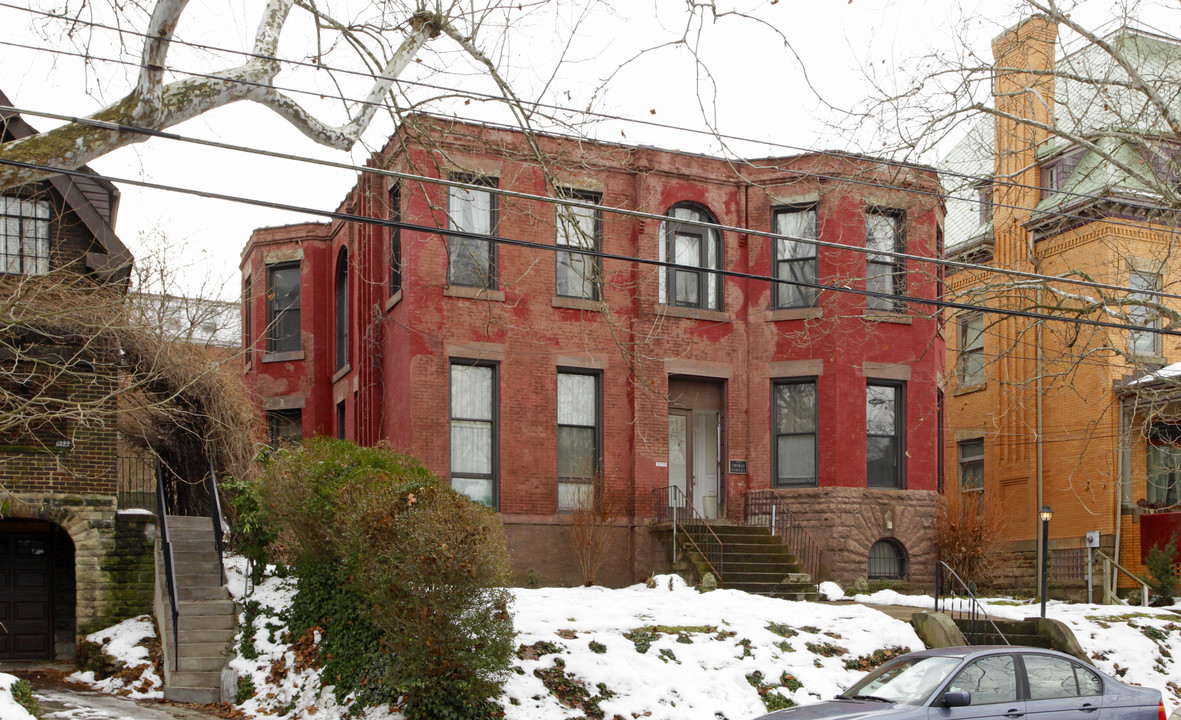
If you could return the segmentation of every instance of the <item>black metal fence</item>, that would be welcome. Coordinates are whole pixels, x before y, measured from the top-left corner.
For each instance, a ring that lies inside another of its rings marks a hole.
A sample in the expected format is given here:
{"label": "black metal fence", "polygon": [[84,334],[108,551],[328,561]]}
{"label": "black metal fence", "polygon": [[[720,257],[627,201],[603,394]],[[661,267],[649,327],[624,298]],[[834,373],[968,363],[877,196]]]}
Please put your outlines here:
{"label": "black metal fence", "polygon": [[157,508],[156,460],[153,456],[118,456],[117,461],[117,501],[119,509],[145,509],[155,513]]}
{"label": "black metal fence", "polygon": [[703,558],[720,584],[723,579],[724,548],[721,540],[679,487],[670,486],[655,489],[653,493],[653,514],[657,523],[671,523],[673,531],[674,563],[680,536],[684,538]]}
{"label": "black metal fence", "polygon": [[771,491],[762,490],[747,492],[744,498],[744,525],[768,527],[778,536],[796,557],[801,566],[811,577],[813,582],[819,582],[825,578],[824,554],[821,547],[799,521],[791,511],[787,499]]}

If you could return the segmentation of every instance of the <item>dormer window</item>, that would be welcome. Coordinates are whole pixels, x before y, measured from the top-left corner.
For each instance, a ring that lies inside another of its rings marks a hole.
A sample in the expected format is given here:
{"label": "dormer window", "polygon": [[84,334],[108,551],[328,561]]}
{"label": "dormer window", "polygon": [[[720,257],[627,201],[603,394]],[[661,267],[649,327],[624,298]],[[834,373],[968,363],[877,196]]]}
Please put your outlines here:
{"label": "dormer window", "polygon": [[1082,149],[1078,149],[1059,156],[1041,166],[1041,198],[1045,198],[1063,189],[1082,159],[1085,151]]}
{"label": "dormer window", "polygon": [[23,199],[12,197],[0,197],[0,268],[4,273],[29,275],[49,273],[49,229],[50,207],[48,201]]}

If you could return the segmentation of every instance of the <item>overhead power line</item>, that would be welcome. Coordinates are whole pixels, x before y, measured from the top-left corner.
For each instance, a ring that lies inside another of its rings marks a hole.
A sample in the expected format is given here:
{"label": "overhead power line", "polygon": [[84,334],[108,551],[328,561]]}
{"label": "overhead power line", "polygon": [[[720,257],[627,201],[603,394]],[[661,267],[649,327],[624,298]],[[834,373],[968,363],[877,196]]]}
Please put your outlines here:
{"label": "overhead power line", "polygon": [[[510,98],[500,95],[399,78],[387,78],[375,73],[319,63],[261,54],[239,49],[187,41],[175,37],[170,42],[192,48],[238,55],[242,57],[269,61],[366,78],[370,80],[391,79],[400,84],[465,95],[489,101],[515,103],[602,120],[610,120],[730,141],[751,143],[789,150],[796,153],[844,157],[851,153],[829,150],[816,150],[778,141],[753,138],[697,128],[691,128],[642,118],[628,117],[587,109],[572,108],[542,101]],[[151,36],[142,32],[40,10],[0,2],[2,7],[146,39]],[[976,183],[989,183],[995,186],[1041,191],[1041,187],[988,176],[978,176],[949,169],[936,169],[941,176],[952,177]],[[385,108],[386,104],[366,99],[281,86],[266,86],[287,92]],[[38,51],[65,54],[103,62],[139,67],[141,62],[102,57],[50,48],[1,42],[3,44]],[[924,164],[881,158],[874,158],[883,165],[902,169],[928,171],[934,168]],[[1056,194],[1073,199],[1103,199],[1096,195],[1057,189]],[[166,70],[194,77],[214,77],[167,66]],[[1044,211],[1045,215],[1067,219],[1079,219],[1067,213]],[[1168,206],[1144,205],[1145,209],[1167,211],[1176,209]],[[242,80],[219,78],[226,81],[253,84]],[[955,198],[965,202],[976,202],[970,198]],[[1013,207],[990,202],[993,207]]]}
{"label": "overhead power line", "polygon": [[[404,180],[480,191],[507,197],[561,205],[663,222],[667,217],[661,214],[591,203],[576,198],[545,196],[444,178],[438,178],[293,154],[189,137],[177,133],[68,115],[0,105],[0,112],[9,112],[77,123],[114,131],[125,132],[220,149]],[[786,239],[814,246],[912,261],[1027,280],[1062,283],[1085,288],[1135,294],[1145,297],[1181,300],[1181,295],[1152,289],[1143,289],[1076,278],[1055,276],[887,250],[879,250],[810,238],[797,237],[742,227],[702,221],[677,219],[679,223],[725,232],[730,232],[775,240]],[[844,183],[861,184],[930,196],[937,194],[913,189],[849,178],[812,173],[799,173],[807,177]]]}
{"label": "overhead power line", "polygon": [[[0,164],[63,175],[91,179],[97,178],[140,187],[323,217],[330,219],[445,236],[492,242],[501,245],[553,252],[570,251],[569,247],[404,222],[257,199],[214,192],[32,163],[0,159]],[[823,283],[813,283],[775,278],[770,276],[723,269],[703,269],[713,275],[815,289],[943,309],[979,311],[985,313],[1043,321],[1181,337],[1181,330],[1148,327],[1083,318],[1071,318],[1023,310],[987,306],[906,295],[898,295]],[[664,268],[685,267],[672,262],[581,248],[577,252],[603,259]]]}

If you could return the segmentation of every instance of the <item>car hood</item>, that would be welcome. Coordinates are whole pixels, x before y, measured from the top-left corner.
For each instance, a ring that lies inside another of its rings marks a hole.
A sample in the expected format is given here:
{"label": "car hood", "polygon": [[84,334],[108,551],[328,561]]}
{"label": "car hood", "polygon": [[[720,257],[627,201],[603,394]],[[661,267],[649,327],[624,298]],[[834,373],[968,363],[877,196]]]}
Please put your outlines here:
{"label": "car hood", "polygon": [[795,707],[781,710],[764,716],[758,720],[829,720],[837,718],[841,720],[862,720],[890,716],[898,720],[912,712],[914,717],[925,717],[924,706],[896,704],[862,700],[833,700],[810,705]]}

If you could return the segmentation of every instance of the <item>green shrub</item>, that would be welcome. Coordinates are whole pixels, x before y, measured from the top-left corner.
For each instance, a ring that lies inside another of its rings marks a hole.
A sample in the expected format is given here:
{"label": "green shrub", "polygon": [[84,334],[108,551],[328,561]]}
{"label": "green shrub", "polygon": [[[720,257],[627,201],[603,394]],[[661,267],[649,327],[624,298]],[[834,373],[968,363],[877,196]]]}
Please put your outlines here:
{"label": "green shrub", "polygon": [[256,689],[252,677],[248,676],[238,677],[235,699],[236,704],[240,705],[253,698],[256,693]]}
{"label": "green shrub", "polygon": [[1172,598],[1178,579],[1174,566],[1177,558],[1178,545],[1175,533],[1163,548],[1158,544],[1154,544],[1145,557],[1144,564],[1147,572],[1145,580],[1159,600],[1172,604]]}
{"label": "green shrub", "polygon": [[322,438],[273,454],[256,483],[267,519],[278,530],[274,541],[294,563],[300,589],[290,615],[293,637],[315,626],[323,630],[324,683],[336,683],[338,698],[356,690],[359,703],[393,705],[401,695],[406,718],[486,718],[495,707],[488,698],[499,696],[512,656],[508,550],[496,513],[451,490],[414,459],[380,448],[362,448],[344,441]]}
{"label": "green shrub", "polygon": [[227,495],[232,511],[229,515],[229,527],[232,547],[239,553],[251,561],[251,580],[256,584],[262,581],[269,558],[268,549],[277,535],[265,512],[257,483],[231,478],[219,486]]}
{"label": "green shrub", "polygon": [[25,679],[17,679],[10,687],[11,693],[17,704],[19,705],[36,718],[42,718],[42,710],[34,696],[31,685]]}

